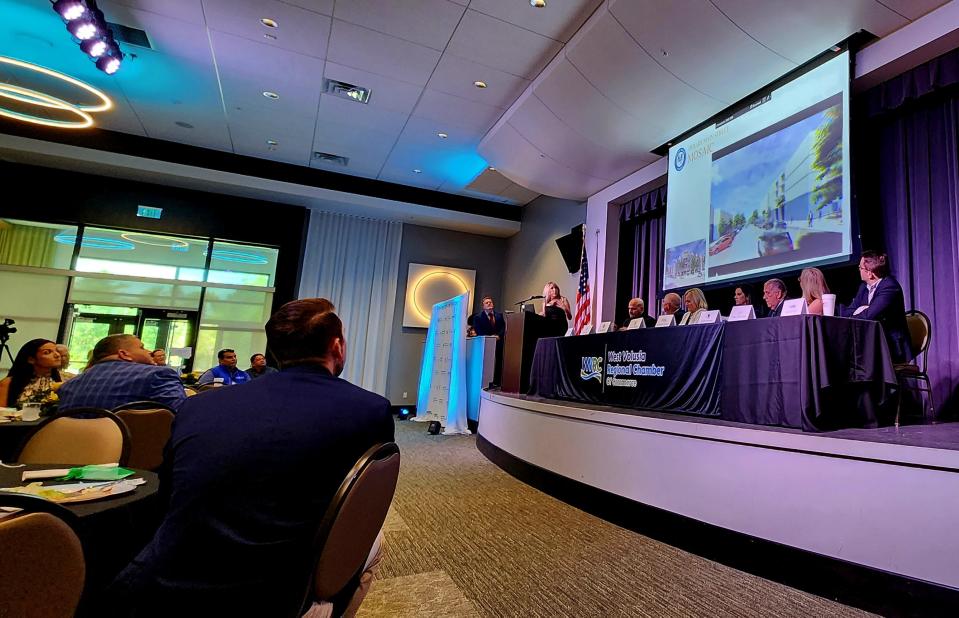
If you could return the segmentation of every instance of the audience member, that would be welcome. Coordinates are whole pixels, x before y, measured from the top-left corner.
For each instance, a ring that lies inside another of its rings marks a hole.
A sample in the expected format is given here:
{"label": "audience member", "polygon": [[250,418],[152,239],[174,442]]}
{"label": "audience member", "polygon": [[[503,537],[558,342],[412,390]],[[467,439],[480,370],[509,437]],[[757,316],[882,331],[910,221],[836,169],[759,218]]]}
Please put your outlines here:
{"label": "audience member", "polygon": [[474,316],[473,323],[473,327],[477,336],[495,336],[501,339],[505,332],[505,320],[503,314],[495,311],[493,298],[489,296],[484,296],[482,300],[483,310]]}
{"label": "audience member", "polygon": [[807,313],[815,315],[823,315],[823,303],[822,298],[824,294],[830,293],[823,274],[818,268],[806,268],[800,273],[799,282],[802,290],[802,294],[807,304]]}
{"label": "audience member", "polygon": [[840,308],[843,317],[855,317],[877,321],[882,325],[891,354],[895,362],[904,362],[912,358],[905,315],[903,290],[897,280],[891,275],[887,254],[873,251],[863,251],[859,266],[860,276],[863,282],[851,304]]}
{"label": "audience member", "polygon": [[267,342],[282,370],[268,380],[258,380],[241,388],[217,389],[186,401],[178,414],[168,449],[170,498],[165,517],[153,539],[114,582],[112,599],[127,610],[124,615],[149,616],[201,615],[232,616],[298,616],[313,567],[313,537],[321,518],[351,466],[373,445],[393,441],[393,423],[387,400],[339,378],[347,356],[342,324],[329,300],[314,298],[288,302],[275,313],[266,325]]}
{"label": "audience member", "polygon": [[246,372],[252,379],[256,379],[277,372],[277,369],[268,365],[264,354],[260,353],[255,353],[250,358],[251,367]]}
{"label": "audience member", "polygon": [[60,356],[60,364],[59,371],[61,380],[65,381],[77,376],[77,374],[68,371],[70,360],[69,348],[64,344],[56,344],[56,349]]}
{"label": "audience member", "polygon": [[752,289],[747,285],[741,285],[736,287],[734,293],[734,306],[752,305]]}
{"label": "audience member", "polygon": [[20,348],[6,377],[0,381],[0,407],[22,407],[23,403],[31,401],[38,401],[52,390],[52,384],[62,380],[59,372],[60,358],[54,342],[44,339],[35,339],[27,342]]}
{"label": "audience member", "polygon": [[237,368],[237,355],[233,349],[222,349],[217,353],[219,364],[203,373],[197,381],[198,385],[213,383],[219,383],[223,385],[229,385],[245,383],[250,381],[251,377],[245,372]]}
{"label": "audience member", "polygon": [[702,291],[698,288],[691,288],[685,292],[683,299],[687,311],[680,322],[680,325],[694,324],[698,318],[701,311],[708,310],[708,304]]}
{"label": "audience member", "polygon": [[176,411],[186,398],[185,391],[175,370],[169,367],[155,365],[151,354],[136,336],[128,334],[114,334],[101,339],[94,347],[90,364],[83,373],[63,385],[59,390],[60,410],[83,407],[111,409],[124,404],[139,401],[155,401]]}
{"label": "audience member", "polygon": [[628,304],[628,317],[622,324],[621,328],[628,328],[632,320],[642,318],[645,326],[650,327],[655,326],[656,320],[650,316],[645,311],[645,304],[643,299],[637,297],[630,300]]}
{"label": "audience member", "polygon": [[769,310],[767,317],[779,317],[781,313],[783,304],[786,299],[787,291],[785,283],[780,279],[774,278],[765,282],[763,289],[763,298]]}
{"label": "audience member", "polygon": [[681,308],[682,300],[680,296],[674,292],[670,292],[664,296],[661,305],[661,314],[673,315],[677,323],[683,318],[684,311]]}
{"label": "audience member", "polygon": [[474,326],[474,322],[475,314],[472,314],[467,317],[467,337],[473,337],[477,336]]}
{"label": "audience member", "polygon": [[552,322],[552,326],[548,328],[546,334],[553,335],[560,335],[564,334],[568,327],[568,320],[573,318],[568,300],[562,296],[561,292],[558,286],[555,282],[549,281],[545,286],[543,292],[544,302],[542,315]]}
{"label": "audience member", "polygon": [[164,366],[167,362],[165,350],[163,348],[159,348],[150,353],[155,365]]}

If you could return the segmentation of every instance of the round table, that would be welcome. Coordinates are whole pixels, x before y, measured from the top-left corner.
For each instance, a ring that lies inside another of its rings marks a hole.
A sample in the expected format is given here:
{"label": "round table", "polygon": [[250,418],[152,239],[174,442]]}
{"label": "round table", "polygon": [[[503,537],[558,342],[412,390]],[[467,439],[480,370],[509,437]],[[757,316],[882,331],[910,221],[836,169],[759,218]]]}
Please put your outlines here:
{"label": "round table", "polygon": [[5,422],[0,422],[0,461],[5,462],[12,462],[18,453],[20,447],[30,433],[45,419],[41,419],[34,421],[13,420]]}
{"label": "round table", "polygon": [[[131,492],[88,502],[66,503],[61,505],[80,517],[77,531],[83,546],[87,572],[83,600],[77,615],[91,615],[87,608],[98,603],[97,598],[121,570],[133,559],[152,537],[162,517],[162,509],[158,496],[159,481],[156,474],[148,471],[135,470],[136,474],[128,478],[142,478],[147,482]],[[61,469],[75,467],[67,464],[29,464],[21,467],[11,468],[0,466],[0,487],[9,487],[28,484],[21,481],[23,470]],[[44,485],[77,481],[43,480]]]}

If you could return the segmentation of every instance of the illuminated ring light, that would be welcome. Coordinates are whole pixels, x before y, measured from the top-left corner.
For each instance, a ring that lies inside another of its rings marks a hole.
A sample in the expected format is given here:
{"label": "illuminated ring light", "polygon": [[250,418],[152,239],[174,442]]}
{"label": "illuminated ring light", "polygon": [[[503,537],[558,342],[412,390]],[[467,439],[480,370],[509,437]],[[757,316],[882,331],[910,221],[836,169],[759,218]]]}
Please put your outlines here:
{"label": "illuminated ring light", "polygon": [[[81,247],[110,250],[135,250],[134,244],[130,242],[109,238],[90,236],[83,236],[81,242]],[[76,234],[61,233],[55,236],[53,240],[58,243],[67,245],[74,246],[77,238]]]}
{"label": "illuminated ring light", "polygon": [[[269,260],[264,256],[253,253],[240,251],[214,249],[212,259],[222,261],[261,265],[268,264]],[[208,255],[205,250],[202,255]]]}
{"label": "illuminated ring light", "polygon": [[423,319],[427,321],[431,319],[430,315],[424,313],[417,304],[417,293],[418,289],[423,282],[432,277],[439,276],[445,276],[455,279],[462,287],[462,292],[468,292],[469,288],[463,279],[455,274],[447,271],[435,271],[422,276],[415,284],[412,295],[412,300],[414,311]]}
{"label": "illuminated ring light", "polygon": [[[152,235],[129,232],[120,233],[121,238],[134,243],[150,246],[170,248],[173,249],[181,249],[189,247],[189,243],[181,239],[165,236]],[[150,242],[161,239],[169,241],[169,243],[157,242]],[[144,237],[149,240],[144,240],[140,237]]]}
{"label": "illuminated ring light", "polygon": [[31,63],[0,55],[0,63],[23,68],[60,80],[83,90],[97,98],[99,102],[95,104],[80,104],[62,100],[45,93],[0,81],[0,96],[44,108],[61,110],[78,116],[80,120],[74,121],[54,120],[23,113],[0,107],[0,116],[30,123],[59,128],[81,129],[93,126],[93,118],[88,114],[110,110],[114,105],[106,94],[90,85],[60,72]]}

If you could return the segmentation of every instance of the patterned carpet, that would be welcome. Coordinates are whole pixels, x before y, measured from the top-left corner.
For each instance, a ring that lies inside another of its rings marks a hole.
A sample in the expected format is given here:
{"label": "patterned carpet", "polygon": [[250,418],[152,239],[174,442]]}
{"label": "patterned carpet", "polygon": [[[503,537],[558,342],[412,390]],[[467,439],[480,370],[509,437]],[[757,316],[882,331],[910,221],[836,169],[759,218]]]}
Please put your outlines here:
{"label": "patterned carpet", "polygon": [[477,451],[473,436],[429,436],[423,424],[397,421],[396,436],[403,458],[399,486],[385,530],[387,549],[372,589],[358,614],[364,618],[394,617],[549,616],[704,616],[867,616],[864,612],[726,567],[598,519],[529,487],[500,470]]}

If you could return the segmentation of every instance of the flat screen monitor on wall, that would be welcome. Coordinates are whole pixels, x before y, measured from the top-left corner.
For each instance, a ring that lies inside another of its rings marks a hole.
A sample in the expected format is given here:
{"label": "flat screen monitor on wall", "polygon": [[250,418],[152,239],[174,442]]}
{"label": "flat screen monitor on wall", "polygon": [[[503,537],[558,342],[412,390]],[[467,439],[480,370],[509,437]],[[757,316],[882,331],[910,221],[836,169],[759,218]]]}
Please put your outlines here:
{"label": "flat screen monitor on wall", "polygon": [[845,261],[853,251],[850,198],[849,127],[850,52],[844,51],[772,90],[767,90],[714,123],[673,144],[669,149],[668,202],[664,264],[664,290],[742,280],[808,265]]}

